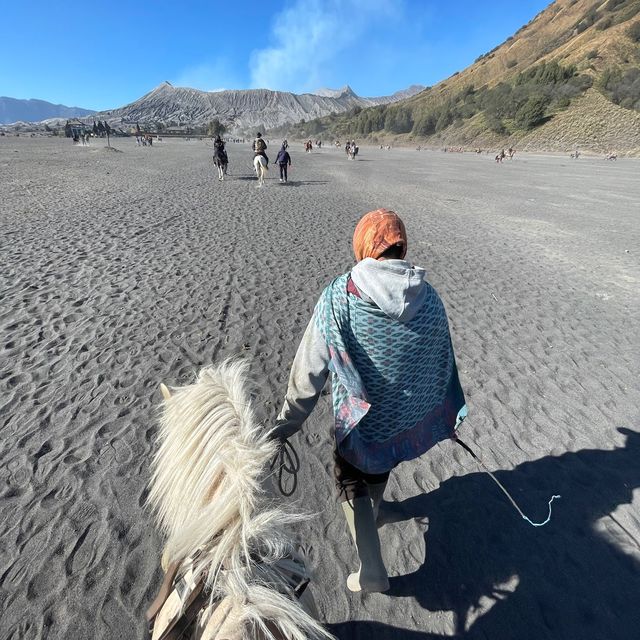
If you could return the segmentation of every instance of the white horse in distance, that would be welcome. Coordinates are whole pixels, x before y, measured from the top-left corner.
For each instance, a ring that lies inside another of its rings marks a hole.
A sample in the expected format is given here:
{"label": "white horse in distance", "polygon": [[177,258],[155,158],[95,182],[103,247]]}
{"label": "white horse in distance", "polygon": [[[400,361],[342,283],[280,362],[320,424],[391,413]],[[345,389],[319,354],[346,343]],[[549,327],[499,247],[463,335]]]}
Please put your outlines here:
{"label": "white horse in distance", "polygon": [[162,563],[166,576],[160,592],[147,613],[153,640],[181,637],[190,640],[325,640],[334,638],[316,621],[317,614],[305,566],[286,530],[290,524],[306,517],[289,514],[267,503],[261,484],[277,451],[277,445],[262,426],[256,423],[248,385],[246,365],[238,362],[225,362],[219,366],[202,368],[195,384],[170,390],[161,384],[164,399],[160,423],[160,447],[154,459],[149,499],[166,540]]}
{"label": "white horse in distance", "polygon": [[258,180],[258,187],[262,187],[264,185],[265,175],[268,170],[267,163],[266,159],[260,155],[256,155],[253,160],[253,164]]}

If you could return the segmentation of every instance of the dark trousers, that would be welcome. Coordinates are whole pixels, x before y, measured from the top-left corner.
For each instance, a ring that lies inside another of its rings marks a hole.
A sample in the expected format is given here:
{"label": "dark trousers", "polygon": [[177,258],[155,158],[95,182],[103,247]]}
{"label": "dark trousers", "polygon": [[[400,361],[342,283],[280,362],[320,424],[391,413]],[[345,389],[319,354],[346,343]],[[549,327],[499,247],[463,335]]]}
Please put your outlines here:
{"label": "dark trousers", "polygon": [[386,483],[391,472],[380,474],[368,474],[358,469],[341,457],[336,449],[334,452],[334,472],[335,480],[340,502],[351,501],[357,498],[369,495],[368,485],[374,485]]}
{"label": "dark trousers", "polygon": [[285,164],[279,164],[280,174],[280,178],[285,180],[286,182],[287,180],[287,170],[288,166],[285,162]]}

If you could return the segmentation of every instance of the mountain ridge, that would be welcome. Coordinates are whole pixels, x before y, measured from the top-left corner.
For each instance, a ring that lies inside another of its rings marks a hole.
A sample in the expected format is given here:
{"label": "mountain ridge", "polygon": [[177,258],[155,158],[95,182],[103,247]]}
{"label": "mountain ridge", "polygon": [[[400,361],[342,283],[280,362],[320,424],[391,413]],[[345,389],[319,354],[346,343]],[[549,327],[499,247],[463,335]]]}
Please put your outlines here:
{"label": "mountain ridge", "polygon": [[20,122],[38,122],[52,118],[64,118],[83,117],[95,113],[94,111],[77,107],[70,107],[60,104],[55,104],[44,100],[36,99],[21,99],[4,96],[0,96],[0,125],[10,124]]}
{"label": "mountain ridge", "polygon": [[96,113],[95,117],[109,122],[111,126],[122,127],[137,124],[154,127],[159,123],[164,127],[185,125],[202,126],[216,118],[231,132],[247,132],[258,127],[268,129],[347,110],[356,107],[360,108],[381,104],[388,104],[422,90],[423,86],[413,85],[392,95],[373,98],[360,97],[347,85],[341,89],[335,90],[328,89],[320,90],[332,95],[322,95],[311,93],[299,94],[261,89],[227,90],[211,92],[185,87],[176,87],[166,80],[135,101],[119,108]]}
{"label": "mountain ridge", "polygon": [[[474,148],[527,145],[532,150],[567,151],[569,142],[599,152],[615,150],[640,154],[637,131],[640,114],[640,0],[556,0],[501,44],[477,58],[474,63],[418,94],[388,106],[376,106],[319,119],[296,126],[290,135],[301,138],[317,135],[366,139],[375,142],[425,143],[436,146],[466,146]],[[557,120],[570,130],[559,136]],[[611,119],[611,126],[603,126],[603,118]]]}

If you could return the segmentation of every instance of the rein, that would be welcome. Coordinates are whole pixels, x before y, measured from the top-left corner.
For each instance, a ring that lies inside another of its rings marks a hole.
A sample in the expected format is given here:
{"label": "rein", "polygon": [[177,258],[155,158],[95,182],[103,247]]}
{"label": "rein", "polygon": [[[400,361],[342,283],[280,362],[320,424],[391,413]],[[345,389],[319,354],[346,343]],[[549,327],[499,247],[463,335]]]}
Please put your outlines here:
{"label": "rein", "polygon": [[[288,439],[284,439],[279,447],[278,451],[271,462],[270,470],[275,471],[277,466],[277,486],[282,495],[289,498],[296,491],[298,484],[297,475],[300,469],[300,459],[295,449]],[[293,478],[291,489],[286,489],[286,484],[285,473]]]}

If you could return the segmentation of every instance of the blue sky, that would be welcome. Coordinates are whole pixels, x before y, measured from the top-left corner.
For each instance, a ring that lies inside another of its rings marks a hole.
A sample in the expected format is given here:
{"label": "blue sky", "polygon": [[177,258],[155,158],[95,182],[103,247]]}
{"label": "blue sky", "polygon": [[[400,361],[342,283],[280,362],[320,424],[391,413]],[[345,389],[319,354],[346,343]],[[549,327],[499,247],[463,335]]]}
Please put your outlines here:
{"label": "blue sky", "polygon": [[315,0],[186,0],[179,2],[140,0],[136,3],[115,0],[93,9],[90,3],[4,0],[0,15],[3,25],[0,41],[0,95],[21,98],[35,98],[92,109],[109,109],[131,102],[166,80],[177,86],[190,86],[205,90],[261,87],[299,92],[348,84],[361,96],[387,95],[412,84],[431,85],[472,63],[475,58],[506,39],[547,5],[548,0]]}

